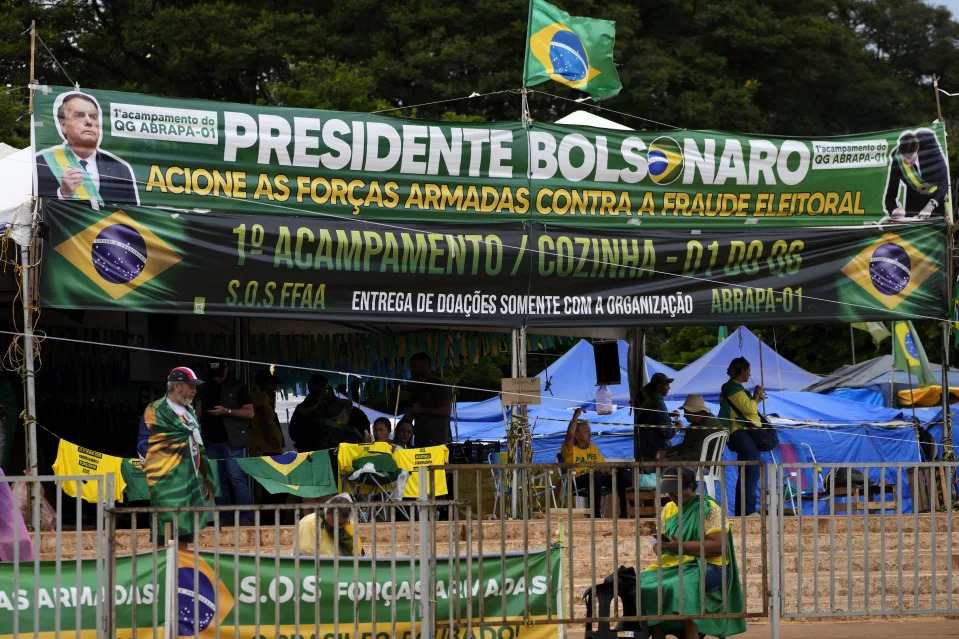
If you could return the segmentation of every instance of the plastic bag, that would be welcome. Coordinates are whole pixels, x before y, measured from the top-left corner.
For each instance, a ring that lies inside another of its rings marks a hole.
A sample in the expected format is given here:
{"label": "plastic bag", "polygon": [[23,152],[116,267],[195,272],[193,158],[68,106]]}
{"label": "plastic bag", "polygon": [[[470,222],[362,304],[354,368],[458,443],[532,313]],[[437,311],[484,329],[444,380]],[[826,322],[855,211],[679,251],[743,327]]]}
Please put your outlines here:
{"label": "plastic bag", "polygon": [[[14,486],[14,496],[19,506],[20,512],[28,526],[33,526],[33,513],[31,509],[31,500],[35,494],[34,489],[32,484],[24,482],[17,482]],[[41,531],[50,531],[55,530],[56,514],[55,510],[45,498],[42,483],[39,488],[40,502],[40,525]]]}

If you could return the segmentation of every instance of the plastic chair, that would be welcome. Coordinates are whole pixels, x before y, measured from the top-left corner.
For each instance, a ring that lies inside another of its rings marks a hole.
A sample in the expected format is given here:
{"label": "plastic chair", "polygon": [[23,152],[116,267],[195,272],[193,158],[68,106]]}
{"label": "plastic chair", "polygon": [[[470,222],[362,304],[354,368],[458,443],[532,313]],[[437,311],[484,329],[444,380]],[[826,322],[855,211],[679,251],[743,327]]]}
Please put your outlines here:
{"label": "plastic chair", "polygon": [[496,466],[506,463],[504,460],[507,454],[494,452],[488,455],[487,461],[491,466],[490,470],[493,482],[494,500],[492,511],[490,518],[499,518],[499,512],[498,507],[502,498],[504,500],[504,490],[503,471]]}
{"label": "plastic chair", "polygon": [[771,453],[772,461],[783,466],[784,483],[783,489],[794,513],[797,512],[797,505],[801,509],[803,499],[811,499],[815,496],[825,499],[828,495],[819,469],[811,467],[799,468],[788,464],[817,464],[811,445],[804,443],[797,444],[780,443]]}
{"label": "plastic chair", "polygon": [[557,502],[552,479],[554,470],[546,470],[541,472],[531,475],[530,479],[531,497],[531,501],[538,504],[539,497],[543,497],[543,503],[544,509],[549,507],[551,500],[553,508],[557,508]]}
{"label": "plastic chair", "polygon": [[387,509],[375,507],[372,503],[378,501],[382,502],[397,501],[394,491],[400,472],[395,461],[391,455],[384,453],[372,453],[353,460],[353,472],[345,483],[356,503],[369,503],[369,513],[365,508],[359,510],[361,520],[365,522],[387,513]]}
{"label": "plastic chair", "polygon": [[720,479],[720,473],[724,471],[721,466],[715,465],[705,466],[705,462],[715,463],[721,461],[728,437],[728,431],[721,431],[710,435],[703,440],[700,462],[702,464],[698,470],[698,475],[697,479],[699,483],[705,483],[705,491],[711,498],[716,499],[716,484]]}
{"label": "plastic chair", "polygon": [[[561,475],[561,492],[560,503],[562,508],[568,508],[569,488],[570,481],[575,481],[575,475],[573,470],[569,469],[563,469],[559,471]],[[589,500],[588,495],[580,495],[574,484],[572,493],[574,501],[573,507],[580,509],[589,507]],[[565,463],[562,457],[561,453],[557,453],[557,459],[559,463]]]}

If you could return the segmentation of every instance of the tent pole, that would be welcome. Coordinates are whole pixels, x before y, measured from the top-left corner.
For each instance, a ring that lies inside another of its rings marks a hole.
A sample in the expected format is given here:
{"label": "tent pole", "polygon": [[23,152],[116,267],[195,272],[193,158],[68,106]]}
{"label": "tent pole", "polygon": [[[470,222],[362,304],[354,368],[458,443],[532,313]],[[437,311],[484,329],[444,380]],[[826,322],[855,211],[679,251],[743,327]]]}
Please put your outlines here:
{"label": "tent pole", "polygon": [[649,380],[646,365],[646,346],[645,342],[646,332],[646,328],[639,328],[639,359],[641,375],[640,378],[641,381],[640,388],[645,387]]}
{"label": "tent pole", "polygon": [[[29,475],[38,476],[38,454],[36,436],[36,407],[34,367],[33,321],[31,315],[31,306],[34,298],[29,278],[30,251],[35,235],[35,230],[31,219],[31,230],[26,246],[19,246],[21,262],[21,296],[24,324],[24,354],[25,366],[23,374],[26,388],[26,411],[24,418],[28,451],[28,463]],[[36,21],[32,19],[30,30],[31,53],[30,58],[30,75],[29,108],[32,126],[35,74]],[[39,530],[39,509],[35,510],[31,507],[35,514],[34,521],[35,530]],[[35,219],[38,213],[39,200],[35,199],[31,216]],[[34,139],[31,133],[31,144]]]}
{"label": "tent pole", "polygon": [[34,298],[33,291],[30,285],[30,247],[32,243],[33,231],[27,245],[20,247],[21,271],[21,298],[23,313],[24,328],[23,332],[24,346],[24,365],[23,376],[25,380],[27,405],[24,420],[28,445],[28,461],[29,473],[34,476],[38,476],[38,454],[36,434],[36,406],[35,385],[33,320],[31,311]]}
{"label": "tent pole", "polygon": [[856,363],[855,342],[854,337],[854,330],[852,324],[849,325],[850,334],[850,338],[852,359],[852,364],[855,365]]}
{"label": "tent pole", "polygon": [[941,387],[942,391],[941,395],[943,412],[943,446],[944,450],[943,459],[951,462],[954,458],[954,453],[952,439],[952,430],[951,417],[949,409],[951,395],[949,381],[949,338],[950,328],[949,323],[945,321],[941,323],[942,338],[941,367],[942,365],[941,382]]}
{"label": "tent pole", "polygon": [[[519,462],[519,454],[515,432],[517,425],[516,415],[515,411],[517,407],[513,405],[514,413],[509,422],[509,429],[506,434],[508,446],[508,463],[515,464]],[[519,369],[520,365],[519,358],[520,329],[515,328],[511,330],[511,373],[514,378],[519,377]],[[511,510],[510,517],[516,520],[518,512],[518,486],[519,480],[518,471],[514,469],[511,474]]]}
{"label": "tent pole", "polygon": [[895,408],[894,383],[895,366],[894,363],[891,366],[890,380],[889,385],[890,407]]}

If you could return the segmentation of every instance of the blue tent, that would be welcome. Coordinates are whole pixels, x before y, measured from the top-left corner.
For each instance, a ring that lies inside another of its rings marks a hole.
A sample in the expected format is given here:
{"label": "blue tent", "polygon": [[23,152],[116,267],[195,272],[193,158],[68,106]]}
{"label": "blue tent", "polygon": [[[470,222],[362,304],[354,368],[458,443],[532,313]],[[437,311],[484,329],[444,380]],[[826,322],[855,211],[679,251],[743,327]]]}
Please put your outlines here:
{"label": "blue tent", "polygon": [[760,371],[760,342],[757,336],[742,325],[712,350],[678,372],[672,385],[669,399],[684,400],[687,395],[693,393],[702,395],[707,401],[718,402],[721,387],[728,379],[726,372],[728,365],[734,358],[742,356],[749,360],[752,368],[751,385],[759,384],[762,378],[768,393],[784,390],[799,390],[817,381],[819,377],[808,372],[777,354],[769,345],[762,343],[762,371]]}
{"label": "blue tent", "polygon": [[[855,364],[844,366],[804,390],[849,398],[885,406],[890,406],[890,380],[896,393],[911,388],[918,389],[921,385],[916,375],[911,375],[903,371],[892,372],[892,356],[888,354]],[[937,383],[941,385],[942,370],[940,365],[931,363],[933,374]],[[950,380],[959,379],[959,370],[950,369]]]}
{"label": "blue tent", "polygon": [[[570,408],[578,406],[593,406],[597,389],[593,345],[585,340],[581,340],[538,375],[541,381],[543,406]],[[630,406],[627,357],[628,343],[620,339],[617,343],[618,351],[621,383],[606,386],[611,391],[614,406]],[[651,376],[657,372],[662,372],[670,376],[676,376],[676,371],[646,356],[647,375]],[[548,391],[545,387],[548,379],[550,386]]]}
{"label": "blue tent", "polygon": [[[542,404],[529,406],[530,422],[538,434],[565,433],[573,409],[580,406],[594,412],[596,394],[594,352],[592,344],[585,340],[581,340],[537,376],[540,380]],[[458,432],[457,442],[469,439],[505,439],[505,432],[503,410],[498,396],[479,402],[457,402],[456,409]],[[614,406],[627,407],[625,413],[619,415],[624,409],[620,408],[611,416],[605,416],[597,421],[632,423],[632,416],[627,412],[630,404],[627,363],[628,343],[619,339],[618,348],[621,384],[607,386],[612,394]],[[660,371],[674,377],[676,371],[646,356],[646,364],[648,376]]]}

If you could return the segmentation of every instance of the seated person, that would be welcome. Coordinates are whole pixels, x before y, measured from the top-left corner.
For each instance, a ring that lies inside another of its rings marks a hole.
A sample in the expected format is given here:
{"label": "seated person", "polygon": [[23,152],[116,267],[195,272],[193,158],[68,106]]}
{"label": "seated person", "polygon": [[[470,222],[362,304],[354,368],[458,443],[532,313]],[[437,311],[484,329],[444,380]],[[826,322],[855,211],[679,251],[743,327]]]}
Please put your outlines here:
{"label": "seated person", "polygon": [[383,417],[379,417],[374,420],[372,428],[373,443],[390,443],[391,427],[389,419]]}
{"label": "seated person", "polygon": [[[591,443],[591,433],[589,421],[578,419],[584,410],[580,407],[576,409],[568,427],[567,433],[561,448],[560,459],[565,463],[587,463],[595,465],[603,462],[604,458],[595,445]],[[601,496],[608,495],[612,492],[612,480],[609,469],[597,467],[592,475],[592,487],[590,486],[591,476],[587,467],[571,469],[575,484],[575,494],[588,497],[592,491],[594,498],[594,514],[597,518],[602,517]]]}
{"label": "seated person", "polygon": [[706,407],[703,396],[696,394],[689,394],[681,408],[684,412],[684,417],[692,428],[686,429],[682,442],[678,445],[659,451],[657,458],[673,461],[699,461],[702,457],[703,442],[707,437],[725,429],[719,421]]}
{"label": "seated person", "polygon": [[412,448],[413,426],[412,422],[406,419],[401,419],[397,424],[394,430],[392,444],[398,449]]}
{"label": "seated person", "polygon": [[[365,555],[361,541],[356,534],[354,525],[351,520],[351,510],[349,506],[354,502],[348,494],[341,493],[318,505],[316,511],[305,516],[298,522],[296,530],[295,550],[302,554],[328,557],[333,556],[344,556],[348,557]],[[321,524],[317,531],[317,519]]]}
{"label": "seated person", "polygon": [[[651,615],[658,615],[658,598],[660,574],[662,579],[663,615],[681,615],[721,614],[723,604],[723,567],[725,563],[725,599],[728,612],[743,612],[744,599],[728,523],[724,528],[720,505],[710,497],[697,494],[696,471],[692,468],[666,468],[662,474],[660,490],[671,501],[662,509],[659,525],[662,538],[661,546],[656,548],[660,559],[640,573],[640,585],[644,610]],[[682,630],[685,637],[699,637],[700,633],[711,636],[724,637],[745,632],[745,619],[715,619],[676,621],[648,621],[654,638],[659,639]],[[678,555],[680,538],[683,543],[683,558]],[[679,576],[680,568],[683,572],[681,600]],[[724,558],[722,536],[727,538]],[[700,596],[705,590],[705,602]],[[679,609],[682,600],[684,611]],[[683,505],[680,513],[679,500]]]}
{"label": "seated person", "polygon": [[646,386],[642,388],[635,402],[637,408],[634,419],[636,425],[635,440],[636,461],[651,461],[657,459],[657,453],[669,447],[670,440],[677,432],[676,426],[679,418],[678,413],[669,413],[665,403],[665,397],[669,394],[671,382],[675,380],[662,373],[655,373]]}

